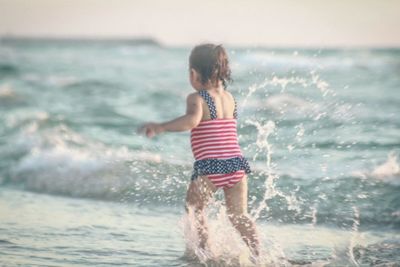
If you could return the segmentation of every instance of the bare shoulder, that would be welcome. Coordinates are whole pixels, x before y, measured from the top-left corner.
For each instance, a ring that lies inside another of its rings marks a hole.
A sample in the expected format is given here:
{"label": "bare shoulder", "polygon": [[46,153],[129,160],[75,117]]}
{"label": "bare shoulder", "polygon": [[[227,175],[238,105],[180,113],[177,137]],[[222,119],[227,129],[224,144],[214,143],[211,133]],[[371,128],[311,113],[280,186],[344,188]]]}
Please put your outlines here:
{"label": "bare shoulder", "polygon": [[201,103],[201,97],[197,92],[193,92],[195,93],[192,93],[188,95],[186,101],[187,99],[187,103],[198,104],[196,103]]}
{"label": "bare shoulder", "polygon": [[227,96],[230,101],[235,101],[233,96],[230,92],[225,90],[225,92],[224,92],[226,96]]}
{"label": "bare shoulder", "polygon": [[187,96],[187,113],[201,113],[202,107],[202,102],[201,98],[199,94],[195,92],[196,93],[192,93]]}

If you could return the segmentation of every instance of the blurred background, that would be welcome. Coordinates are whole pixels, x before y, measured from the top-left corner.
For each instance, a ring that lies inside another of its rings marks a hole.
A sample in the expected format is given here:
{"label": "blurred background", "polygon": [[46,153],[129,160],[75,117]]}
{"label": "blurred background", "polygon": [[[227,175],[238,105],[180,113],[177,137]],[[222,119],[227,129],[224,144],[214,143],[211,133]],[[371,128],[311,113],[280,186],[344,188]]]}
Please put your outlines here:
{"label": "blurred background", "polygon": [[[177,1],[35,0],[0,1],[0,263],[5,266],[203,266],[200,262],[182,257],[187,239],[183,235],[188,223],[184,217],[184,200],[193,164],[188,132],[163,134],[151,141],[137,134],[135,129],[145,122],[169,120],[184,113],[186,96],[193,91],[188,80],[188,57],[193,46],[205,42],[223,44],[228,51],[234,80],[228,87],[238,100],[240,144],[253,169],[249,179],[249,212],[259,225],[267,266],[313,265],[326,266],[397,266],[400,260],[400,169],[398,156],[400,151],[400,2],[396,1]],[[246,265],[240,252],[244,247],[224,216],[223,193],[218,192],[210,209],[210,230],[216,254],[222,259],[218,266]]]}

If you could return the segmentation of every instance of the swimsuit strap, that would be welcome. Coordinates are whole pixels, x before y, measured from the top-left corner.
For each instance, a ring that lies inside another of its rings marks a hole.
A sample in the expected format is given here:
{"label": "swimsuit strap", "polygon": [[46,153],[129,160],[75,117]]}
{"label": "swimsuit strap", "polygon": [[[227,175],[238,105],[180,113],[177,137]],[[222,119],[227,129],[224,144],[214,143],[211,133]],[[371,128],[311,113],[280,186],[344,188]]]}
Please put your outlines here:
{"label": "swimsuit strap", "polygon": [[238,116],[237,107],[237,103],[235,98],[233,96],[234,102],[234,106],[235,104],[233,115],[236,120]]}
{"label": "swimsuit strap", "polygon": [[[209,93],[205,90],[200,90],[199,93],[200,95],[206,102],[210,111],[210,116],[212,121],[213,120],[217,118],[217,113],[214,101],[213,100]],[[233,115],[236,120],[238,116],[237,107],[237,103],[235,98],[233,96],[234,102],[234,106],[235,104]]]}
{"label": "swimsuit strap", "polygon": [[217,113],[216,108],[214,102],[212,98],[206,90],[200,90],[199,93],[201,97],[205,100],[208,106],[210,113],[211,120],[217,119]]}

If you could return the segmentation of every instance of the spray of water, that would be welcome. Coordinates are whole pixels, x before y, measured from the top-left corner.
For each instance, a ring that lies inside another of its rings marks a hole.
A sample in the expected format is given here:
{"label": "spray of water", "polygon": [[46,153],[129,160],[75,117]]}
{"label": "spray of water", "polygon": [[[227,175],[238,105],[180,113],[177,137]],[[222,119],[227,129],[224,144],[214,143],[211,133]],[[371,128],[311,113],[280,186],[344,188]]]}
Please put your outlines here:
{"label": "spray of water", "polygon": [[[268,139],[276,130],[277,127],[275,122],[270,120],[265,123],[254,119],[252,120],[246,120],[246,124],[254,126],[257,130],[256,151],[253,157],[253,161],[256,161],[260,154],[266,157],[263,171],[259,174],[265,177],[264,187],[265,189],[262,199],[258,201],[258,205],[254,205],[257,201],[256,196],[251,199],[250,204],[254,207],[251,213],[252,217],[256,220],[260,218],[261,213],[264,211],[269,212],[268,201],[276,197],[282,198],[286,201],[288,210],[293,210],[299,214],[301,211],[300,201],[296,195],[296,191],[289,195],[279,190],[276,186],[279,176],[274,170],[272,166],[272,157],[273,151],[272,146]],[[287,78],[274,76],[271,78],[267,77],[264,81],[259,84],[255,84],[249,87],[248,92],[244,99],[242,108],[244,108],[249,98],[258,90],[264,89],[268,86],[277,86],[281,88],[281,94],[285,91],[288,85],[299,85],[304,88],[312,86],[318,89],[324,98],[329,95],[335,96],[334,90],[329,89],[329,84],[320,78],[315,71],[310,71],[310,78],[298,77],[293,77]],[[279,242],[270,237],[262,237],[268,240],[269,249],[268,253],[275,263],[282,265],[286,265],[285,260],[285,254]],[[292,144],[287,147],[291,152],[295,147],[294,143],[300,143],[305,135],[305,128],[303,124],[295,125],[297,131]],[[318,214],[317,203],[310,207],[310,214],[312,227],[316,227],[317,223],[317,212]],[[353,233],[357,232],[358,223],[358,209],[355,213],[356,218],[353,227]],[[327,114],[319,112],[317,114],[313,114],[314,120],[318,120]],[[356,262],[353,254],[350,254],[351,261]],[[354,244],[350,244],[349,252],[354,246]]]}
{"label": "spray of water", "polygon": [[353,206],[352,209],[354,213],[354,215],[352,227],[352,233],[349,244],[348,251],[349,258],[351,263],[355,266],[359,266],[355,258],[353,251],[356,244],[356,241],[358,237],[359,233],[358,234],[358,229],[360,222],[360,216],[359,209],[355,206]]}
{"label": "spray of water", "polygon": [[[276,197],[282,198],[286,201],[288,210],[293,210],[300,213],[300,204],[294,193],[287,195],[276,187],[276,183],[279,178],[278,174],[274,170],[272,164],[272,157],[273,151],[272,146],[268,139],[275,131],[277,126],[274,121],[270,120],[265,123],[255,120],[248,119],[244,123],[255,127],[257,131],[257,139],[252,145],[256,145],[256,151],[253,157],[254,162],[260,155],[266,158],[263,170],[261,171],[260,175],[265,177],[264,187],[265,189],[262,199],[252,198],[250,202],[251,205],[257,201],[257,206],[251,210],[251,215],[254,220],[259,220],[263,211],[269,211],[268,201]],[[226,259],[229,263],[229,259],[240,259],[243,255],[238,255],[232,252],[245,250],[237,234],[225,226],[230,224],[226,216],[225,208],[222,202],[216,201],[214,207],[216,210],[214,220],[210,220],[209,227],[210,237],[214,240],[209,244],[214,244],[211,250],[213,255],[221,259]],[[270,79],[266,78],[260,85],[251,85],[241,107],[245,107],[248,98],[257,90],[264,88],[268,85],[275,86],[279,86],[284,90],[288,84],[299,84],[306,87],[312,84],[316,85],[322,92],[328,92],[327,83],[321,81],[317,75],[312,72],[310,80],[301,77],[281,78],[275,76]],[[187,255],[192,255],[205,264],[210,258],[210,253],[198,249],[198,239],[196,232],[193,228],[195,224],[194,217],[189,213],[184,218],[182,222],[185,234],[185,238],[187,245]],[[286,258],[282,247],[277,240],[273,240],[273,237],[270,236],[261,238],[267,241],[268,246],[267,251],[262,252],[268,257],[269,264],[277,264],[284,266],[288,264],[284,259]],[[297,125],[298,131],[295,138],[297,142],[301,141],[304,134],[305,130],[303,125]],[[314,206],[313,213],[313,225],[316,225],[316,207]],[[243,266],[243,260],[239,261],[241,266]],[[221,241],[222,243],[218,246]]]}
{"label": "spray of water", "polygon": [[268,86],[274,86],[274,87],[278,86],[281,88],[281,92],[284,92],[288,85],[299,85],[304,88],[313,86],[320,90],[320,91],[324,97],[330,95],[334,96],[335,92],[329,88],[329,84],[318,75],[315,70],[311,70],[308,77],[302,77],[298,76],[288,77],[280,77],[276,75],[272,75],[272,77],[267,77],[260,83],[256,83],[250,86],[246,95],[243,101],[242,109],[244,109],[247,103],[249,98],[258,90],[266,88]]}
{"label": "spray of water", "polygon": [[247,120],[246,123],[255,126],[258,132],[256,144],[258,149],[253,158],[253,161],[255,161],[260,153],[266,153],[266,168],[265,173],[261,174],[266,174],[265,185],[266,190],[262,200],[260,202],[259,206],[250,213],[256,219],[260,218],[260,214],[264,209],[268,210],[268,206],[266,202],[268,200],[280,193],[280,192],[275,189],[275,181],[278,177],[273,171],[271,165],[271,158],[272,150],[271,146],[268,141],[268,136],[273,133],[276,126],[273,121],[268,121],[265,125],[261,125],[258,121]]}
{"label": "spray of water", "polygon": [[[285,201],[287,205],[287,210],[293,211],[299,214],[302,212],[301,198],[296,195],[298,188],[289,194],[282,191],[276,186],[280,177],[275,170],[272,157],[273,153],[273,146],[269,140],[271,136],[277,132],[277,124],[271,120],[253,119],[245,120],[246,125],[255,127],[257,135],[257,139],[248,146],[254,146],[255,150],[252,160],[255,161],[259,158],[265,158],[261,172],[259,172],[259,177],[265,177],[263,187],[264,192],[259,200],[255,195],[251,197],[249,203],[253,208],[250,213],[251,217],[256,221],[262,219],[261,214],[270,211],[268,204],[269,200],[279,198]],[[233,229],[227,228],[229,221],[226,217],[225,207],[222,201],[214,201],[214,212],[208,213],[214,215],[214,219],[210,220],[210,237],[214,246],[212,249],[213,255],[225,260],[224,263],[235,264],[230,260],[235,259],[238,266],[247,266],[243,260],[243,254],[239,255],[234,251],[246,250],[241,241],[238,235],[234,233]],[[266,78],[260,83],[254,84],[249,87],[247,92],[241,105],[241,110],[245,109],[247,103],[252,96],[258,91],[268,89],[268,87],[276,87],[280,88],[283,94],[289,85],[296,85],[304,88],[311,87],[318,90],[323,98],[336,95],[327,82],[321,79],[319,75],[314,71],[310,71],[309,76],[303,77],[298,76],[286,77],[281,77],[274,75]],[[264,264],[259,266],[275,266],[273,265],[285,266],[292,265],[287,262],[285,254],[281,244],[270,235],[272,233],[265,233],[267,236],[261,236],[263,243],[267,245],[266,250],[261,253],[269,258]],[[350,240],[346,251],[337,256],[342,259],[347,258],[344,262],[357,266],[358,264],[353,253],[353,249],[357,243],[359,220],[360,215],[357,207],[353,207],[354,217]],[[295,126],[296,132],[292,143],[288,145],[288,150],[291,151],[296,148],[296,143],[301,143],[306,133],[305,126],[301,123]],[[307,206],[310,210],[305,214],[309,214],[311,221],[311,225],[314,229],[317,225],[318,206],[316,201],[313,205]],[[190,247],[202,262],[207,262],[207,255],[203,252],[197,251],[195,247]],[[328,115],[325,111],[318,110],[316,114],[310,114],[313,120],[318,120]],[[196,243],[196,237],[189,234],[186,236],[189,247]],[[185,219],[189,225],[193,223],[192,219],[189,214]],[[325,103],[331,107],[336,107],[338,103]],[[269,95],[265,92],[261,92],[262,95]],[[194,229],[188,229],[192,234]],[[226,266],[219,262],[220,266]],[[319,200],[324,200],[321,196]],[[347,108],[345,112],[349,112]]]}

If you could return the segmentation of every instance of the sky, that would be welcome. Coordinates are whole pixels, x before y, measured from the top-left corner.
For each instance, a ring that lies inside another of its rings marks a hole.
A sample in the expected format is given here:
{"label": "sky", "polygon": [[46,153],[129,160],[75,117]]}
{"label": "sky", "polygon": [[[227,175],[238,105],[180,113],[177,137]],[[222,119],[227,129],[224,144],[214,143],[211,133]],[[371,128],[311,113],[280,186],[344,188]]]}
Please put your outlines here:
{"label": "sky", "polygon": [[0,0],[0,35],[10,35],[40,37],[132,38],[151,37],[166,45],[190,45],[201,42],[216,42],[235,45],[267,46],[344,47],[362,46],[373,47],[400,47],[400,0],[278,0],[274,1],[264,0],[213,0],[195,1],[185,0],[27,0]]}

